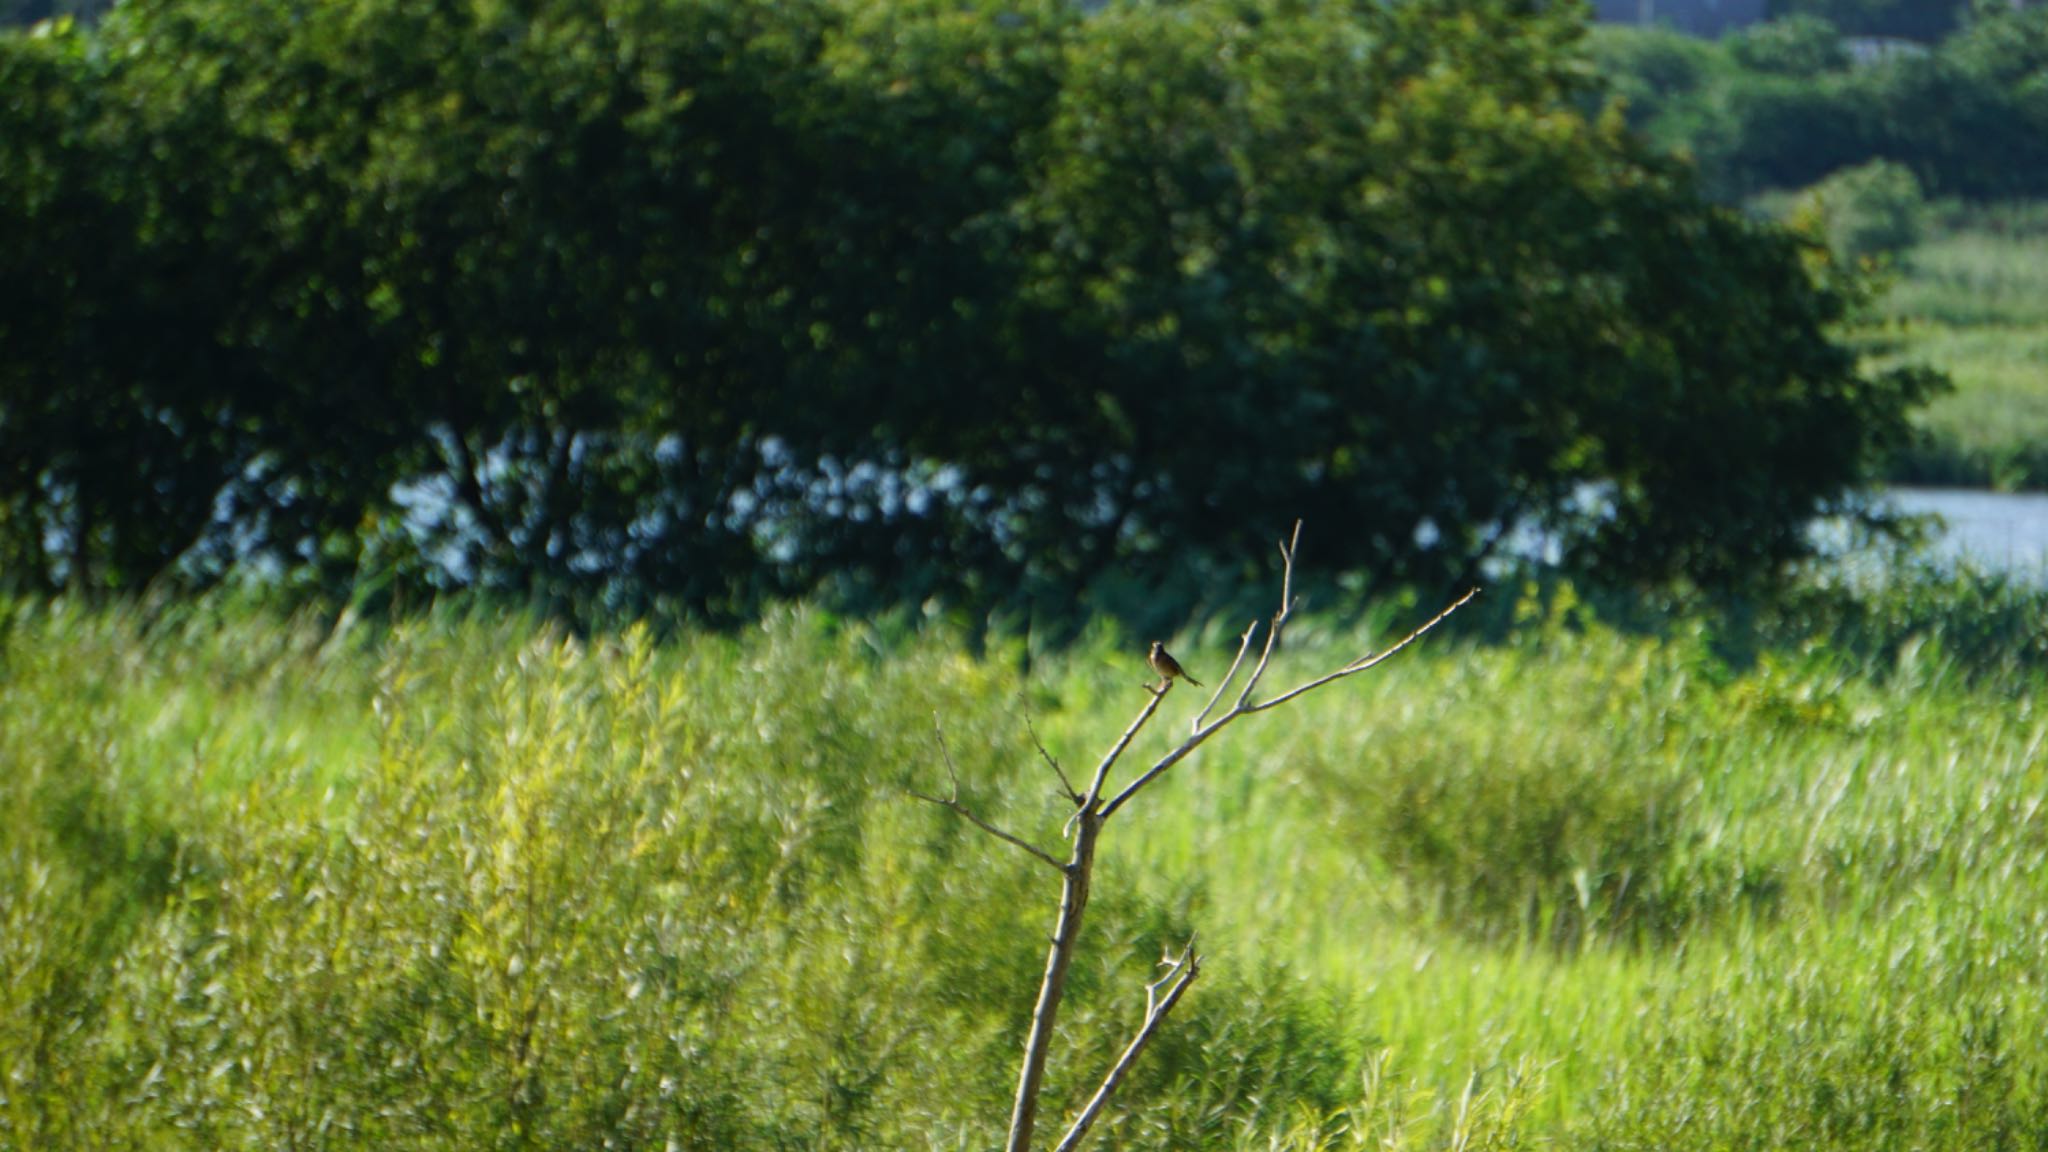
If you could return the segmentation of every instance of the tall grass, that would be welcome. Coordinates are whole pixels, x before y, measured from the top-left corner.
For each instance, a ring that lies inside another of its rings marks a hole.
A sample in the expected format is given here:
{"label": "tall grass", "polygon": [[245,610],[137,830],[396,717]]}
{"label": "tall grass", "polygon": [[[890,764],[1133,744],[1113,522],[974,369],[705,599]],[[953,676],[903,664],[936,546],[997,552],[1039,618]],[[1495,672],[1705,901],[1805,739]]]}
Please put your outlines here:
{"label": "tall grass", "polygon": [[[1056,889],[1040,865],[901,793],[944,778],[930,732],[938,714],[976,810],[1053,843],[1066,813],[1022,726],[1077,764],[1098,753],[1143,699],[1139,647],[1104,633],[1054,656],[996,643],[972,658],[948,635],[900,635],[793,609],[742,635],[571,637],[532,622],[456,616],[334,634],[316,622],[202,605],[145,613],[17,602],[0,617],[0,1148],[983,1148],[997,1142]],[[1128,1037],[1161,947],[1200,927],[1208,971],[1141,1063],[1099,1145],[1135,1149],[1347,1149],[1373,1147],[2048,1147],[2048,873],[2039,656],[1948,624],[1937,606],[1872,605],[1858,625],[1883,643],[1774,643],[1738,665],[1715,624],[1646,637],[1615,632],[1567,601],[1530,598],[1505,641],[1444,641],[1243,727],[1181,767],[1111,828],[1051,1093],[1070,1107]],[[1369,646],[1372,635],[1308,620],[1281,680]],[[1222,629],[1174,644],[1196,676],[1220,673],[1229,640]],[[1183,725],[1197,702],[1175,693],[1161,725]]]}
{"label": "tall grass", "polygon": [[1882,368],[1905,362],[1928,364],[1951,374],[1957,391],[1930,404],[1921,422],[1927,438],[1898,463],[1896,478],[1907,482],[1957,484],[2011,489],[2048,487],[2048,320],[2048,208],[2023,204],[1947,210],[1933,235],[1902,258],[1896,282],[1880,306],[1880,323],[1858,337]]}

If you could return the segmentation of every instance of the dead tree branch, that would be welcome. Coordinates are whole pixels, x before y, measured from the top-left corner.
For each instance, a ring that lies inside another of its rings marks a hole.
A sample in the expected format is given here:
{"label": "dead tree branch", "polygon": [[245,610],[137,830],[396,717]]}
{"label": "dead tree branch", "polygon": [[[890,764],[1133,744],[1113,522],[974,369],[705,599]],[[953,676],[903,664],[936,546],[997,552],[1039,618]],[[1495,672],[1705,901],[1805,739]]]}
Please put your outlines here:
{"label": "dead tree branch", "polygon": [[952,790],[947,798],[940,798],[911,790],[907,793],[914,798],[952,810],[985,832],[1028,853],[1063,873],[1068,866],[1048,852],[984,820],[961,803],[958,798],[959,788],[958,774],[944,740],[942,730],[935,715],[934,732],[947,767]]}
{"label": "dead tree branch", "polygon": [[[1196,952],[1192,936],[1179,956],[1164,961],[1168,972],[1146,987],[1147,1009],[1138,1032],[1057,1146],[1055,1152],[1070,1152],[1078,1146],[1114,1092],[1166,1017],[1199,973],[1201,956]],[[1164,997],[1158,996],[1161,986],[1168,987]]]}
{"label": "dead tree branch", "polygon": [[1081,794],[1075,790],[1072,783],[1057,760],[1048,751],[1036,732],[1030,716],[1028,705],[1021,691],[1019,697],[1020,707],[1027,730],[1034,745],[1040,756],[1051,769],[1059,780],[1062,787],[1062,794],[1070,801],[1078,804],[1082,798]]}
{"label": "dead tree branch", "polygon": [[1278,546],[1283,561],[1282,590],[1279,609],[1273,617],[1259,661],[1238,697],[1233,710],[1243,708],[1250,696],[1265,674],[1274,651],[1278,648],[1286,624],[1298,602],[1292,591],[1292,576],[1301,523],[1297,520],[1290,541]]}
{"label": "dead tree branch", "polygon": [[1249,649],[1253,636],[1257,633],[1258,623],[1255,619],[1240,638],[1240,645],[1237,655],[1230,666],[1225,677],[1220,680],[1206,705],[1191,722],[1191,731],[1199,731],[1203,722],[1214,709],[1236,676]]}
{"label": "dead tree branch", "polygon": [[[1281,544],[1282,582],[1280,605],[1271,618],[1258,659],[1227,710],[1210,719],[1246,663],[1260,624],[1255,620],[1242,634],[1236,660],[1192,723],[1188,737],[1105,801],[1112,770],[1165,701],[1172,680],[1147,688],[1149,699],[1097,765],[1084,792],[1078,793],[1032,728],[1031,738],[1077,807],[1065,830],[1072,840],[1069,858],[1063,863],[1043,851],[986,823],[957,803],[958,779],[941,733],[939,742],[955,785],[952,799],[918,798],[954,809],[979,827],[1053,865],[1062,873],[1062,894],[1042,980],[1034,1006],[1005,1151],[1030,1152],[1050,1045],[1088,903],[1098,840],[1107,819],[1142,790],[1235,720],[1279,706],[1324,685],[1373,668],[1419,639],[1478,593],[1476,587],[1384,652],[1366,654],[1265,701],[1252,700],[1282,643],[1286,625],[1298,601],[1292,586],[1301,525],[1297,522],[1289,539]],[[1057,1152],[1071,1152],[1079,1145],[1139,1055],[1198,974],[1201,960],[1191,939],[1178,958],[1167,959],[1168,974],[1147,987],[1147,1011],[1140,1030],[1057,1146]]]}
{"label": "dead tree branch", "polygon": [[[1283,543],[1283,596],[1280,608],[1273,617],[1260,658],[1231,708],[1206,725],[1197,724],[1189,736],[1103,805],[1100,813],[1105,820],[1146,786],[1194,751],[1203,743],[1237,719],[1271,709],[1325,685],[1375,667],[1421,638],[1478,594],[1476,586],[1391,647],[1379,653],[1369,652],[1331,671],[1262,702],[1253,703],[1250,698],[1265,675],[1296,601],[1291,592],[1294,547]],[[1240,663],[1256,624],[1256,621],[1240,647]],[[1235,675],[1239,664],[1232,664],[1231,677]]]}
{"label": "dead tree branch", "polygon": [[1248,708],[1246,712],[1259,712],[1281,705],[1298,696],[1329,683],[1373,668],[1412,644],[1477,595],[1481,589],[1474,587],[1431,619],[1411,632],[1390,648],[1378,653],[1369,653],[1335,671],[1295,687],[1274,698]]}

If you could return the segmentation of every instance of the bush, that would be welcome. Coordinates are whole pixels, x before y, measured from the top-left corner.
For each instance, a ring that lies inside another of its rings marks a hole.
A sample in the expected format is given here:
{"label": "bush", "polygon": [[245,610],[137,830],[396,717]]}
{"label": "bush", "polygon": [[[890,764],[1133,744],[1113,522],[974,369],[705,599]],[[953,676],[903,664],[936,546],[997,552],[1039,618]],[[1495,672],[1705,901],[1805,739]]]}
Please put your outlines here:
{"label": "bush", "polygon": [[[795,610],[740,634],[565,633],[455,610],[391,629],[182,605],[106,612],[0,600],[0,1147],[154,1149],[671,1147],[731,1151],[990,1147],[1005,1115],[1055,885],[1043,867],[895,788],[942,779],[929,724],[942,711],[966,792],[981,815],[1052,844],[1067,813],[1018,723],[1013,648],[971,659],[953,634],[911,636]],[[1431,644],[1185,765],[1110,855],[1064,1019],[1078,1058],[1055,1070],[1048,1109],[1074,1106],[1128,1038],[1164,943],[1201,928],[1207,973],[1140,1061],[1095,1146],[1151,1150],[1797,1147],[1948,1152],[2027,1145],[2042,1113],[2048,1031],[2034,974],[2048,948],[2040,709],[2042,592],[1919,583],[1846,612],[1785,620],[1772,649],[1740,669],[1712,657],[1695,621],[1650,637],[1612,632],[1560,587],[1523,596],[1500,644]],[[1028,685],[1039,731],[1059,754],[1103,748],[1143,697],[1142,648],[1099,639],[1037,660]],[[1385,639],[1322,616],[1299,617],[1281,681]],[[1199,673],[1234,650],[1235,624],[1179,649]]]}
{"label": "bush", "polygon": [[[1481,683],[1449,689],[1477,705],[1495,686],[1542,682],[1550,703],[1534,715],[1505,711],[1486,724],[1442,724],[1439,717],[1412,714],[1375,727],[1362,755],[1352,760],[1341,742],[1317,751],[1309,775],[1347,846],[1388,866],[1405,909],[1425,923],[1496,945],[1531,941],[1568,949],[1601,943],[1666,945],[1734,917],[1772,914],[1785,881],[1778,863],[1720,841],[1700,819],[1702,766],[1673,752],[1679,716],[1715,707],[1686,665],[1712,662],[1683,644],[1661,650],[1626,640],[1596,623],[1566,585],[1546,607],[1533,590],[1518,608],[1525,631],[1519,644],[1498,655]],[[1577,653],[1569,667],[1555,659],[1564,647]]]}
{"label": "bush", "polygon": [[1613,94],[1627,101],[1631,122],[1640,123],[1656,115],[1661,109],[1696,92],[1709,82],[1711,72],[1720,62],[1713,43],[1665,28],[1602,24],[1590,29],[1587,43],[1589,54]]}
{"label": "bush", "polygon": [[1837,29],[1826,20],[1814,16],[1798,15],[1745,28],[1724,40],[1724,49],[1737,65],[1757,73],[1809,79],[1824,73],[1845,71],[1850,61]]}
{"label": "bush", "polygon": [[1844,259],[1855,259],[1896,255],[1918,243],[1924,231],[1928,208],[1919,183],[1909,168],[1881,159],[1835,173],[1807,192],[1821,214],[1830,248]]}

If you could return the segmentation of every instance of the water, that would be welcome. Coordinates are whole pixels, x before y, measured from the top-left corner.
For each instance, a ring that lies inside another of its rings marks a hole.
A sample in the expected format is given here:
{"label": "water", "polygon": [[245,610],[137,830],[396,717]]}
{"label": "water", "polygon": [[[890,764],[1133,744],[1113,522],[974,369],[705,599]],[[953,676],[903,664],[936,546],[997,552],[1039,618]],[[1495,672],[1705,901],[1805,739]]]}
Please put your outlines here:
{"label": "water", "polygon": [[1941,559],[1962,561],[1997,571],[2026,576],[2048,583],[2048,494],[2032,493],[2017,494],[1957,489],[1895,488],[1888,493],[1891,500],[1902,512],[1938,515],[1944,526],[1932,538],[1932,552]]}

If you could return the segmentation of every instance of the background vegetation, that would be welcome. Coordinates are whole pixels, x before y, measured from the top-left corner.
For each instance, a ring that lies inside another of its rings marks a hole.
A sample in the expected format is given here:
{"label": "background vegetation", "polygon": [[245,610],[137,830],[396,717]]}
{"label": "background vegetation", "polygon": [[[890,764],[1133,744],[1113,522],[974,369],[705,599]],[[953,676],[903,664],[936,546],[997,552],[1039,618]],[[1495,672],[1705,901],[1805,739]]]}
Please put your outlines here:
{"label": "background vegetation", "polygon": [[1797,238],[1704,200],[1689,172],[1596,108],[1577,9],[1516,3],[1078,5],[1048,0],[996,15],[915,2],[132,0],[91,29],[58,24],[0,40],[0,570],[22,586],[127,589],[241,568],[309,586],[488,587],[563,605],[743,618],[763,598],[828,587],[858,599],[1058,605],[1113,570],[1186,607],[1297,514],[1331,526],[1328,567],[1384,580],[1456,581],[1527,523],[1548,528],[1570,563],[1616,581],[1749,580],[1806,550],[1809,517],[1849,506],[1932,387],[1920,372],[1865,374],[1832,332],[1856,298]]}
{"label": "background vegetation", "polygon": [[1892,482],[2017,489],[2048,485],[2048,466],[2040,447],[2048,430],[2048,346],[2041,326],[2048,233],[2041,208],[2044,176],[2039,95],[2048,89],[2048,10],[1991,6],[1945,10],[1954,27],[1888,33],[1921,37],[1927,44],[1875,48],[1850,36],[1887,33],[1887,20],[1931,20],[1939,5],[1800,5],[1715,43],[1660,29],[1595,27],[1588,39],[1608,90],[1623,100],[1629,120],[1661,145],[1692,156],[1714,194],[1823,237],[1839,258],[1881,268],[1890,285],[1844,331],[1873,367],[1930,366],[1954,381],[1954,393],[1935,397],[1916,419],[1919,433],[1885,468]]}
{"label": "background vegetation", "polygon": [[1843,38],[1846,30],[1813,13],[1795,13],[1709,42],[1661,29],[1611,26],[1596,28],[1590,42],[1600,68],[1627,103],[1629,120],[1660,145],[1694,157],[1704,183],[1723,199],[1811,185],[1842,169],[1881,159],[1906,166],[1930,195],[1984,199],[2048,196],[2048,9],[1985,5],[1950,35],[1931,45],[1857,49]]}
{"label": "background vegetation", "polygon": [[[1366,586],[1465,575],[1526,519],[1551,528],[1572,565],[1649,589],[1596,615],[1563,583],[1498,588],[1455,635],[1205,751],[1142,804],[1107,853],[1049,1104],[1070,1108],[1127,1030],[1162,946],[1202,929],[1209,973],[1140,1064],[1101,1140],[1117,1148],[2048,1148],[2042,593],[1992,580],[1920,573],[1854,586],[1808,574],[1767,600],[1697,599],[1674,574],[1709,583],[1788,571],[1813,516],[1877,473],[2031,478],[2039,213],[1953,199],[2039,191],[2040,16],[1975,16],[1929,55],[1860,68],[1816,14],[1705,46],[1627,31],[1584,37],[1575,11],[1510,3],[1022,5],[991,19],[950,4],[685,0],[129,0],[103,22],[0,37],[0,581],[0,721],[0,1146],[31,1148],[985,1148],[1003,1121],[1049,910],[1042,874],[901,790],[941,774],[928,724],[940,714],[975,808],[1050,842],[1064,816],[1022,725],[1074,760],[1100,750],[1140,694],[1139,639],[1075,611],[1077,589],[1174,617],[1230,601],[1273,516],[1308,515],[1324,613],[1295,626],[1296,668],[1361,650],[1421,602],[1366,600]],[[1211,676],[1241,622],[1225,613],[1173,641],[1192,672]],[[298,617],[200,585],[248,577],[266,591],[346,595]],[[1713,201],[1798,186],[1788,229]],[[1933,360],[1960,379],[1901,456]],[[539,612],[672,623],[566,630]]]}
{"label": "background vegetation", "polygon": [[[0,649],[0,1092],[0,1145],[29,1148],[974,1148],[992,1145],[1003,1121],[1052,891],[1042,868],[899,790],[943,778],[929,725],[939,712],[975,806],[1050,841],[1064,813],[1022,730],[1026,710],[1057,753],[1084,760],[1121,728],[1143,691],[1139,645],[1105,630],[1055,655],[1012,640],[970,657],[949,637],[788,609],[737,635],[590,636],[443,612],[392,628],[332,627],[208,600],[152,610],[10,602]],[[1866,597],[1819,590],[1801,608],[1681,626],[1663,640],[1613,631],[1561,589],[1499,593],[1489,620],[1206,750],[1149,799],[1108,850],[1051,1098],[1070,1107],[1129,1028],[1161,945],[1201,928],[1209,972],[1141,1064],[1102,1146],[1139,1149],[1442,1147],[1970,1149],[2046,1147],[2044,964],[2043,600],[2005,586],[1905,583]],[[1376,630],[1307,620],[1295,668],[1371,643]],[[1174,643],[1198,676],[1226,658],[1230,628]]]}
{"label": "background vegetation", "polygon": [[1871,323],[1859,328],[1852,341],[1878,364],[1910,363],[1937,367],[1954,381],[1955,392],[1935,399],[1917,418],[1925,433],[1891,465],[1891,475],[1902,481],[2016,490],[2048,488],[2048,291],[2048,214],[2038,202],[1972,207],[1936,203],[1923,211],[1925,238],[1897,258],[1891,286]]}

